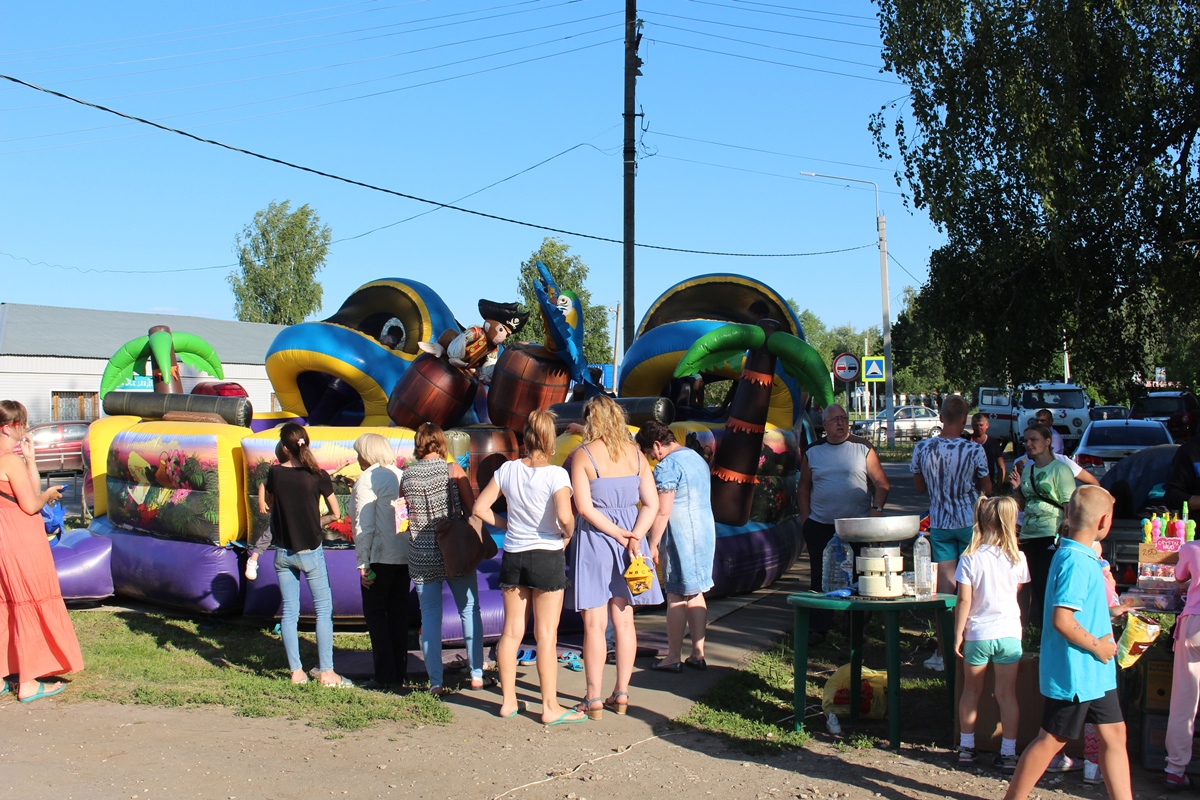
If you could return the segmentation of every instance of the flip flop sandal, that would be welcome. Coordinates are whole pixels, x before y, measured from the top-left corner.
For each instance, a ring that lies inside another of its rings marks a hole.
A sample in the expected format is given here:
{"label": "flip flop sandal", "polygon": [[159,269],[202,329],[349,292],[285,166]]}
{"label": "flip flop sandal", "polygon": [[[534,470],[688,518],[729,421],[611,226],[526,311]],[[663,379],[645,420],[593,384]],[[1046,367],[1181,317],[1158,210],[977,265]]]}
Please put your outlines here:
{"label": "flip flop sandal", "polygon": [[460,671],[469,668],[469,660],[461,654],[455,656],[455,658],[443,665],[443,671]]}
{"label": "flip flop sandal", "polygon": [[47,684],[39,681],[38,684],[38,689],[36,693],[26,698],[18,698],[20,703],[29,703],[43,698],[52,696],[62,692],[66,687],[66,682],[57,682],[56,687],[47,691]]}
{"label": "flip flop sandal", "polygon": [[580,672],[584,670],[584,665],[580,660],[575,659],[565,663],[565,667],[570,671],[575,672]]}
{"label": "flip flop sandal", "polygon": [[[544,723],[545,727],[567,724],[582,723],[588,721],[589,717],[587,713],[576,710],[567,710],[558,718],[550,722]],[[575,718],[568,718],[575,714],[582,714],[582,716]]]}
{"label": "flip flop sandal", "polygon": [[327,688],[350,688],[356,685],[348,678],[340,675],[338,683],[326,683],[319,681],[320,685]]}
{"label": "flip flop sandal", "polygon": [[499,686],[499,681],[494,675],[485,675],[480,679],[470,681],[470,688],[473,690],[480,690],[486,688]]}
{"label": "flip flop sandal", "polygon": [[0,679],[0,697],[9,693],[9,685],[7,679]]}
{"label": "flip flop sandal", "polygon": [[566,651],[560,654],[559,654],[557,659],[559,664],[565,665],[570,662],[578,660],[578,654],[572,651]]}
{"label": "flip flop sandal", "polygon": [[518,653],[518,665],[523,666],[531,666],[536,664],[537,654],[536,648],[525,651],[525,656],[523,660],[520,653]]}

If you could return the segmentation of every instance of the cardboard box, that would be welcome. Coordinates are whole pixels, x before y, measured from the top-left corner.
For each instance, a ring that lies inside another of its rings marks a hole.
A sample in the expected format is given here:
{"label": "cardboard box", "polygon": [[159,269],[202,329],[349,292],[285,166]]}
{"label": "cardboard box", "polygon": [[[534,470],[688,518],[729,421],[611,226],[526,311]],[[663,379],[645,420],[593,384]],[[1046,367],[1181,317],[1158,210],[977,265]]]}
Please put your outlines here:
{"label": "cardboard box", "polygon": [[[1141,737],[1142,753],[1142,765],[1146,770],[1161,771],[1166,767],[1165,736],[1169,717],[1164,714],[1144,714],[1142,721],[1142,733]],[[1185,771],[1191,774],[1200,774],[1200,737],[1193,737],[1192,758]],[[1194,730],[1200,731],[1200,724]]]}
{"label": "cardboard box", "polygon": [[1161,550],[1155,543],[1140,543],[1138,549],[1138,558],[1139,564],[1174,564],[1178,563],[1178,552]]}
{"label": "cardboard box", "polygon": [[[1017,746],[1020,753],[1037,735],[1041,726],[1044,700],[1039,687],[1039,654],[1026,652],[1019,663],[1016,687],[1016,695],[1020,713],[1017,735]],[[1001,736],[999,708],[994,695],[994,670],[990,667],[985,674],[983,691],[980,698],[975,731],[976,750],[982,752],[999,752]],[[962,661],[956,658],[954,742],[957,747],[959,728],[959,718],[958,711],[964,683]],[[1083,758],[1083,736],[1066,744],[1066,752],[1073,757]]]}
{"label": "cardboard box", "polygon": [[1171,690],[1173,674],[1173,661],[1148,657],[1148,653],[1139,660],[1141,677],[1143,690],[1141,700],[1142,710],[1149,712],[1169,712]]}

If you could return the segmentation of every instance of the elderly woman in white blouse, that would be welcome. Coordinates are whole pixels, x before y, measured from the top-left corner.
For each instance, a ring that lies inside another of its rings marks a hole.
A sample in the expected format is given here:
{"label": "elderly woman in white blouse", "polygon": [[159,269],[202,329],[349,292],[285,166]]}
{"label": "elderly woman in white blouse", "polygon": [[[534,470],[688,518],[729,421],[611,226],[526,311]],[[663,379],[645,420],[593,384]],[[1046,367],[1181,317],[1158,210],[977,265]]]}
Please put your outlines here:
{"label": "elderly woman in white blouse", "polygon": [[372,647],[374,678],[364,683],[363,688],[387,690],[404,686],[407,665],[409,573],[408,562],[409,536],[397,535],[394,502],[399,496],[401,470],[397,467],[395,454],[387,439],[376,433],[366,433],[353,443],[362,473],[354,485],[350,505],[357,561],[362,589],[363,612]]}

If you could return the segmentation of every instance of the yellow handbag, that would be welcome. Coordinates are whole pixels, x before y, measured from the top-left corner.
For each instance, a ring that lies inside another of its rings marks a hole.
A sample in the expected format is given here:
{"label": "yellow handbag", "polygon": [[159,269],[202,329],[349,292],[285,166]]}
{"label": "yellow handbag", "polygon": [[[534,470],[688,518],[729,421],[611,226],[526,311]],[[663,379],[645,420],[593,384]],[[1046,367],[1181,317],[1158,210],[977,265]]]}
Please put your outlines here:
{"label": "yellow handbag", "polygon": [[638,595],[650,589],[652,585],[653,572],[646,563],[644,558],[640,555],[633,558],[630,565],[624,572],[624,577],[632,595]]}

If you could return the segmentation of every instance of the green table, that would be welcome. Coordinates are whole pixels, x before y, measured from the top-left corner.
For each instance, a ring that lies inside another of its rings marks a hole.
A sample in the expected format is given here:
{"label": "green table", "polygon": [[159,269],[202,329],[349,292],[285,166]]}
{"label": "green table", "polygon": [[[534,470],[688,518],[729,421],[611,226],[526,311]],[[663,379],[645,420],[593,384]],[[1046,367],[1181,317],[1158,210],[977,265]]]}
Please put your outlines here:
{"label": "green table", "polygon": [[899,614],[906,611],[928,611],[936,614],[940,622],[942,649],[947,668],[945,674],[952,720],[954,712],[953,610],[957,597],[952,594],[938,594],[927,600],[908,598],[887,600],[858,597],[832,598],[813,592],[790,594],[787,600],[794,609],[794,696],[795,730],[802,730],[805,710],[808,657],[809,618],[812,610],[819,609],[850,612],[851,626],[851,684],[850,721],[857,721],[859,716],[863,646],[864,615],[868,612],[884,615],[886,636],[886,669],[888,677],[888,714],[890,747],[900,747],[900,651]]}

